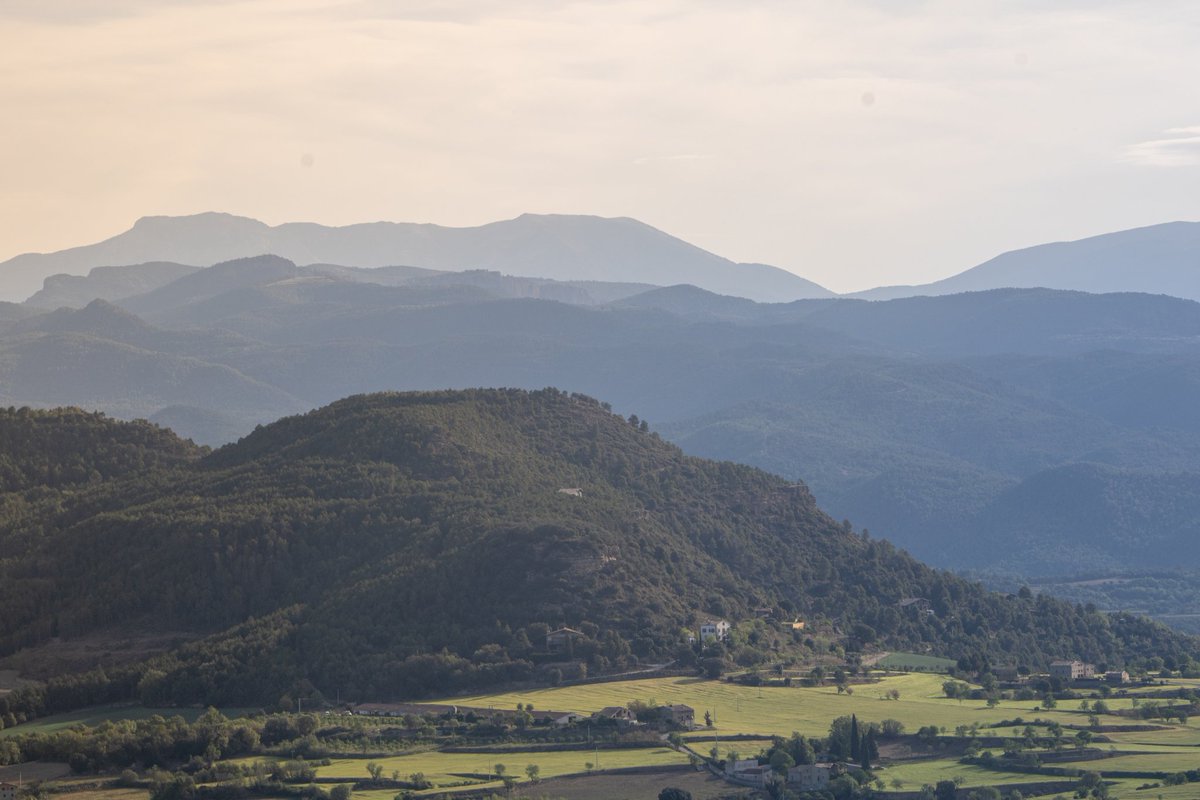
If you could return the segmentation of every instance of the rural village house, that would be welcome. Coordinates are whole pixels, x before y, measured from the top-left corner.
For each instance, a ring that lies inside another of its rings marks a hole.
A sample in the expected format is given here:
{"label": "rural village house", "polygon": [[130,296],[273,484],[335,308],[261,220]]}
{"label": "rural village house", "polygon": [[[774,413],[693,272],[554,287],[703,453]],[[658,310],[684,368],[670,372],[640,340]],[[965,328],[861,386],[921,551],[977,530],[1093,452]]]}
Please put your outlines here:
{"label": "rural village house", "polygon": [[731,627],[728,621],[721,619],[703,621],[700,626],[700,637],[702,642],[711,640],[724,641],[728,636]]}
{"label": "rural village house", "polygon": [[1094,677],[1095,672],[1094,665],[1075,660],[1068,661],[1061,660],[1053,662],[1050,666],[1050,676],[1066,682]]}
{"label": "rural village house", "polygon": [[585,635],[580,631],[566,627],[562,627],[548,633],[546,637],[546,647],[549,652],[554,653],[560,653],[565,651],[569,648],[571,640],[585,638]]}

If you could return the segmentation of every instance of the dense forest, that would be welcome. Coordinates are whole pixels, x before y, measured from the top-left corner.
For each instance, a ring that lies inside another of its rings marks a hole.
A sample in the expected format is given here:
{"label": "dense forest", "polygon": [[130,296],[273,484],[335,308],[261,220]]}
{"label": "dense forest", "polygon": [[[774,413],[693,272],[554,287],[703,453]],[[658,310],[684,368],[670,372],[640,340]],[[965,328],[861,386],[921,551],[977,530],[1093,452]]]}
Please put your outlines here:
{"label": "dense forest", "polygon": [[[0,648],[7,654],[51,639],[156,628],[206,636],[136,665],[53,681],[32,704],[50,708],[130,694],[155,703],[259,704],[317,692],[346,699],[393,699],[524,680],[554,681],[672,659],[690,663],[686,635],[707,614],[745,622],[762,606],[830,630],[848,653],[874,646],[931,652],[974,663],[1044,666],[1053,658],[1075,657],[1116,666],[1154,662],[1181,669],[1200,653],[1196,641],[1137,616],[1105,613],[1025,592],[1003,595],[920,564],[900,550],[821,513],[806,487],[745,466],[693,458],[591,398],[549,390],[489,390],[356,396],[258,429],[237,443],[206,454],[142,423],[122,423],[80,412],[11,412],[0,417],[0,437],[38,435],[96,467],[65,488],[16,482],[0,499],[0,606]],[[766,660],[779,641],[749,622],[721,658],[747,667]],[[581,631],[570,658],[546,653],[545,633],[563,624]],[[913,597],[929,600],[930,614],[899,601]]]}

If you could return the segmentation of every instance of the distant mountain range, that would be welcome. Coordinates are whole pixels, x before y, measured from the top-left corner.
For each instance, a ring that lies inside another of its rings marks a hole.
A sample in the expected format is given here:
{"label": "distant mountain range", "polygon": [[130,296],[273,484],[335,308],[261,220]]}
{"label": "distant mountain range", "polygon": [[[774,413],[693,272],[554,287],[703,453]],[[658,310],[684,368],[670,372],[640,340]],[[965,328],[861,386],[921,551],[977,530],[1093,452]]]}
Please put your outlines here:
{"label": "distant mountain range", "polygon": [[52,279],[38,305],[45,305],[74,283],[54,275],[82,275],[99,266],[120,266],[159,262],[203,266],[244,257],[275,254],[301,264],[321,263],[359,267],[410,266],[442,271],[491,270],[520,276],[570,281],[595,281],[665,285],[692,283],[714,292],[769,302],[832,296],[830,291],[784,270],[761,264],[736,264],[630,218],[525,214],[515,219],[462,229],[426,224],[380,222],[337,227],[292,222],[273,227],[252,219],[214,212],[191,216],[141,218],[130,230],[102,242],[48,254],[24,254],[0,264],[0,296],[21,301],[38,291],[47,277]]}
{"label": "distant mountain range", "polygon": [[[136,284],[144,293],[49,311],[27,305],[0,305],[0,405],[84,406],[127,418],[146,417],[207,445],[229,442],[279,417],[360,392],[486,386],[563,387],[610,399],[619,410],[649,418],[656,430],[695,454],[742,461],[809,483],[821,505],[941,565],[1066,574],[1073,570],[1200,565],[1190,520],[1200,519],[1200,442],[1200,303],[1163,296],[1014,289],[878,302],[836,298],[764,305],[687,286],[665,287],[520,278],[485,271],[441,272],[417,268],[366,269],[296,264],[276,256],[259,256],[170,276],[160,263],[71,284],[121,292]],[[1114,498],[1142,497],[1137,513],[1108,513],[1101,528],[1087,514],[1043,514],[1037,524],[1011,509],[1051,508],[1061,493],[1061,508],[1113,507]]]}
{"label": "distant mountain range", "polygon": [[1200,222],[1173,222],[1086,238],[1078,241],[1053,243],[1007,252],[964,272],[936,282],[915,286],[887,286],[856,293],[850,296],[865,299],[882,300],[921,295],[942,295],[999,288],[1028,288],[1039,287],[1083,291],[1093,293],[1134,292],[1171,295],[1200,301]]}
{"label": "distant mountain range", "polygon": [[[714,293],[765,302],[834,297],[833,292],[789,272],[763,264],[737,264],[632,219],[565,215],[528,215],[476,227],[454,228],[425,224],[379,222],[338,227],[296,222],[272,227],[252,219],[217,212],[190,216],[142,218],[130,230],[102,242],[48,254],[24,254],[0,264],[0,297],[48,308],[69,305],[77,308],[96,298],[114,300],[147,292],[201,266],[269,253],[328,271],[349,268],[391,267],[406,273],[480,270],[566,282],[602,282],[664,287],[687,283]],[[1011,251],[949,278],[924,285],[879,287],[847,296],[860,299],[881,300],[1013,288],[1048,288],[1096,293],[1137,292],[1200,300],[1200,222],[1175,222]],[[390,282],[376,276],[369,283]]]}

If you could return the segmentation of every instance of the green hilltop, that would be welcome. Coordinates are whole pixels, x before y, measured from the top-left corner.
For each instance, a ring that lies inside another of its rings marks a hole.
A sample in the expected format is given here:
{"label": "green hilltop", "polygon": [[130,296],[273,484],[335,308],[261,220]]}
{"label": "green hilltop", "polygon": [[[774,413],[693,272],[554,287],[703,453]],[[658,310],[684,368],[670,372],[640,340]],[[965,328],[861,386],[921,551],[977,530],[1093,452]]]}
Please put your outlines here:
{"label": "green hilltop", "polygon": [[[0,437],[24,430],[54,443],[64,464],[91,460],[97,467],[69,485],[33,484],[18,462],[39,457],[34,446],[5,454],[24,477],[0,497],[0,654],[99,632],[114,639],[143,630],[188,632],[194,640],[146,660],[50,684],[48,706],[136,696],[149,703],[257,704],[320,693],[344,699],[390,699],[455,692],[520,681],[549,682],[576,677],[579,662],[594,674],[666,662],[693,663],[685,634],[708,616],[748,621],[761,606],[824,628],[848,651],[882,648],[1037,668],[1063,656],[1119,666],[1156,658],[1179,667],[1200,654],[1197,641],[1139,617],[1104,613],[1025,592],[1005,596],[919,563],[905,553],[820,512],[806,487],[746,466],[691,457],[591,398],[550,389],[455,391],[357,396],[259,428],[239,442],[208,453],[150,426],[70,411],[0,413]],[[779,646],[804,646],[790,631],[741,638],[722,655],[732,667],[765,663]],[[580,630],[572,666],[546,653],[546,631],[564,625]]]}

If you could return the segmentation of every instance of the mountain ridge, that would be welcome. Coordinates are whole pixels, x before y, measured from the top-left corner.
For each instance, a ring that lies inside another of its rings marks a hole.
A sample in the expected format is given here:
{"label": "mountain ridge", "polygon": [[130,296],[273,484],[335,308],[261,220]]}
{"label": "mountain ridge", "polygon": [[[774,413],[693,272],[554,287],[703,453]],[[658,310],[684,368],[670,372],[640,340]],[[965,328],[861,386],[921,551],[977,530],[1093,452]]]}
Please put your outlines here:
{"label": "mountain ridge", "polygon": [[23,299],[37,292],[43,279],[59,273],[80,274],[95,266],[166,261],[205,265],[272,253],[298,263],[329,263],[363,267],[405,265],[443,270],[492,269],[513,275],[568,280],[591,280],[655,284],[692,282],[722,293],[774,300],[833,295],[828,290],[783,269],[756,264],[737,264],[629,217],[606,218],[587,215],[526,215],[472,227],[449,227],[426,223],[373,222],[337,227],[308,223],[286,223],[273,227],[252,219],[214,211],[183,217],[142,217],[129,230],[98,243],[47,254],[22,254],[0,264],[0,294]]}
{"label": "mountain ridge", "polygon": [[[929,648],[953,658],[998,659],[1037,666],[1064,655],[1120,664],[1153,657],[1192,658],[1200,642],[1131,615],[1104,615],[1047,598],[1003,596],[928,566],[820,511],[805,486],[744,465],[693,458],[590,398],[552,390],[474,390],[360,395],[262,427],[236,443],[204,455],[182,447],[183,460],[88,480],[82,488],[62,492],[22,486],[21,503],[1,503],[0,546],[20,556],[0,562],[0,650],[152,619],[168,629],[214,636],[146,663],[140,675],[120,679],[149,703],[263,703],[304,685],[350,699],[412,697],[522,680],[553,681],[552,670],[568,668],[543,650],[548,627],[567,624],[584,632],[574,652],[599,674],[651,659],[690,658],[685,632],[707,614],[747,621],[763,605],[809,620],[816,629],[846,631],[845,647]],[[732,653],[744,665],[770,657],[777,634],[768,628]],[[91,419],[95,440],[120,440],[131,424]],[[0,412],[0,433],[22,414],[52,423],[60,412]],[[911,596],[928,598],[934,614],[907,613],[899,602]]]}
{"label": "mountain ridge", "polygon": [[1007,251],[963,272],[927,284],[887,286],[851,293],[845,296],[871,300],[882,300],[1004,288],[1042,288],[1083,291],[1098,294],[1125,292],[1162,294],[1200,301],[1200,222],[1175,221],[1101,234],[1070,241],[1053,242]]}

